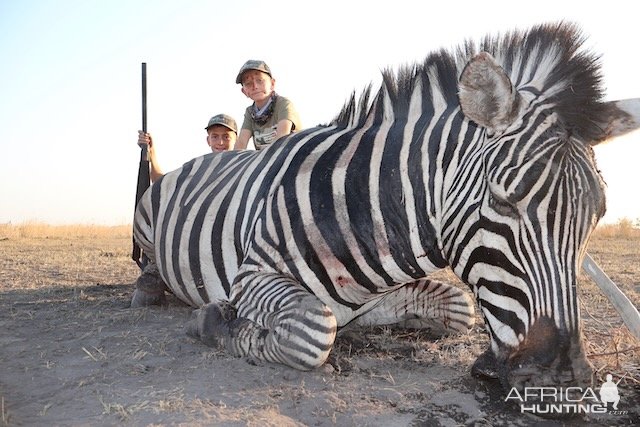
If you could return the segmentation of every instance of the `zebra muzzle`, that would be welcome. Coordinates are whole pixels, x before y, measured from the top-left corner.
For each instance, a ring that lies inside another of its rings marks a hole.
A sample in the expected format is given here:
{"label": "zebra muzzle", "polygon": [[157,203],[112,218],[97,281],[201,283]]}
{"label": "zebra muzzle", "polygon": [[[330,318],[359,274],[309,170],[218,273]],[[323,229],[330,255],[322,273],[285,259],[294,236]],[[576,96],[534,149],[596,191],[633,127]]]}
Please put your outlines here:
{"label": "zebra muzzle", "polygon": [[553,319],[541,316],[529,330],[526,338],[516,350],[511,352],[506,358],[505,369],[501,377],[506,386],[521,389],[528,387],[552,387],[572,385],[583,385],[591,382],[592,368],[585,355],[579,334],[571,334],[557,328]]}

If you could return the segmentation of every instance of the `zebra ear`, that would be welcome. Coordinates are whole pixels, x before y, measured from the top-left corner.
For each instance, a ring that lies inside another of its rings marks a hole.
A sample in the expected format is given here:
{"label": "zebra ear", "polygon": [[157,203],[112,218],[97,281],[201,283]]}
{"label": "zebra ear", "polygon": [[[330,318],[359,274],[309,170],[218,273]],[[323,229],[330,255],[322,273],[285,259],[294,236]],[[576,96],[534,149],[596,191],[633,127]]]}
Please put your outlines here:
{"label": "zebra ear", "polygon": [[501,66],[497,64],[493,57],[488,52],[481,52],[472,58],[466,65],[461,74],[459,85],[459,99],[462,110],[466,117],[483,127],[487,128],[493,133],[503,132],[515,120],[520,109],[521,101],[520,96]]}
{"label": "zebra ear", "polygon": [[602,136],[591,144],[596,145],[607,140],[620,136],[640,128],[640,98],[634,99],[612,101],[605,103],[608,113],[604,123],[601,123],[602,132]]}

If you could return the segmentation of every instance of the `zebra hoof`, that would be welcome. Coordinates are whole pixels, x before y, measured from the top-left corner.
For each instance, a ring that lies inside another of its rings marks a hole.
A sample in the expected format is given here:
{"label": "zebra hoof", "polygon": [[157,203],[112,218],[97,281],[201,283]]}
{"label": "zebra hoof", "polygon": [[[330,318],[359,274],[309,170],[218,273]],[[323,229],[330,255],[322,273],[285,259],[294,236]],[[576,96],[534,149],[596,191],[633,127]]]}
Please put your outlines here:
{"label": "zebra hoof", "polygon": [[191,337],[202,341],[205,345],[218,348],[223,346],[224,339],[230,336],[229,327],[229,321],[235,317],[235,311],[229,304],[222,304],[210,303],[199,309],[193,311],[192,318],[186,325],[186,334]]}
{"label": "zebra hoof", "polygon": [[165,294],[165,290],[169,290],[160,275],[157,265],[153,263],[149,263],[137,279],[135,283],[135,290],[133,294],[130,306],[132,308],[146,307],[153,305],[162,305],[166,303]]}
{"label": "zebra hoof", "polygon": [[164,291],[160,292],[147,292],[140,289],[136,289],[133,294],[130,306],[132,308],[136,308],[145,307],[153,305],[164,305],[166,302]]}
{"label": "zebra hoof", "polygon": [[473,376],[482,378],[486,379],[495,380],[499,378],[499,375],[497,369],[497,362],[495,356],[491,350],[492,349],[487,349],[483,354],[478,357],[472,366],[471,371]]}

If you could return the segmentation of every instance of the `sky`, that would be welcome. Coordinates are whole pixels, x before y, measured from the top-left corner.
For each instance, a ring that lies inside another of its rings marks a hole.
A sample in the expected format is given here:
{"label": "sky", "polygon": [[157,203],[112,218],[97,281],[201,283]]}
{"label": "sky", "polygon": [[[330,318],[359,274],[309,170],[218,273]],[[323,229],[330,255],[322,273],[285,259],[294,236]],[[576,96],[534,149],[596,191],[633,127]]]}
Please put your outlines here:
{"label": "sky", "polygon": [[[537,1],[525,12],[526,3],[510,1],[480,1],[434,2],[401,0],[385,1],[272,1],[59,0],[0,0],[0,223],[39,221],[54,224],[124,224],[132,222],[140,150],[136,143],[141,123],[141,62],[147,63],[147,122],[163,171],[173,170],[194,157],[207,153],[204,127],[211,116],[225,111],[240,123],[249,101],[234,82],[240,66],[248,59],[266,60],[276,80],[276,91],[295,102],[305,128],[331,121],[353,91],[359,92],[370,82],[379,87],[381,70],[421,60],[432,50],[454,47],[467,40],[561,19],[579,24],[588,38],[586,46],[601,55],[607,100],[640,97],[639,60],[637,53],[637,14],[629,9],[632,3],[611,0],[606,8],[581,1]],[[598,165],[607,183],[608,212],[603,221],[613,223],[621,218],[640,219],[640,199],[636,185],[640,180],[640,131],[595,148]]]}

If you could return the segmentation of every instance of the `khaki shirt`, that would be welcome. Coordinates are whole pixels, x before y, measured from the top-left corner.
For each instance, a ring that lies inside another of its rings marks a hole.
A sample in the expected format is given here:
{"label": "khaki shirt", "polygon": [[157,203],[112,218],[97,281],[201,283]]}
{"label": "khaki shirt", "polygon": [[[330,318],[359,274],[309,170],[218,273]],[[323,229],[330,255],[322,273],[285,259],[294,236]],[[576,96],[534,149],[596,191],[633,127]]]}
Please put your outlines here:
{"label": "khaki shirt", "polygon": [[293,122],[292,131],[296,131],[301,129],[301,122],[297,110],[291,101],[284,97],[276,95],[273,112],[271,116],[263,125],[259,125],[254,122],[251,113],[252,105],[248,107],[245,111],[244,119],[242,129],[247,129],[252,132],[254,143],[256,150],[260,150],[264,148],[275,140],[277,125],[279,121],[286,119]]}

